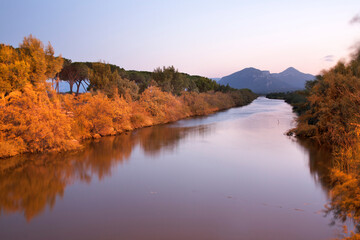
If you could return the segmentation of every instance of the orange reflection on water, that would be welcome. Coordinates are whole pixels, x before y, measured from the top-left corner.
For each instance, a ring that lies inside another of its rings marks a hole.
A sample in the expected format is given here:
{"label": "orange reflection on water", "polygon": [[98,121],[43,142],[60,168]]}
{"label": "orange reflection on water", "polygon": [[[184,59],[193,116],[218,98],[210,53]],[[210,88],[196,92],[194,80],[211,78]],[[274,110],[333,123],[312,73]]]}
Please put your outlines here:
{"label": "orange reflection on water", "polygon": [[89,141],[83,151],[59,154],[58,153],[48,154],[29,154],[6,159],[0,161],[0,213],[5,214],[17,212],[24,212],[25,218],[29,221],[34,217],[41,213],[47,205],[52,208],[56,201],[56,197],[62,197],[67,186],[78,180],[90,183],[94,175],[97,176],[100,180],[107,176],[111,176],[111,170],[114,165],[122,164],[123,162],[128,160],[134,147],[138,145],[142,148],[146,155],[155,156],[162,151],[172,151],[176,146],[180,140],[190,134],[204,134],[207,130],[206,126],[179,128],[175,128],[165,125],[146,128],[133,132],[126,133],[115,137],[106,137],[96,141]]}

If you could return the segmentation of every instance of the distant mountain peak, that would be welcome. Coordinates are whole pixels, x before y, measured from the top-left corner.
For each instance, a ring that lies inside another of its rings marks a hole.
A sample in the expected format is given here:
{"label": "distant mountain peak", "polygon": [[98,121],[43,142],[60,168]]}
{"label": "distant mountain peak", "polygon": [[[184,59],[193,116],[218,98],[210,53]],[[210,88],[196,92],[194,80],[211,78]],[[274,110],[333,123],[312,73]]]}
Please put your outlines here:
{"label": "distant mountain peak", "polygon": [[249,68],[245,68],[242,70],[240,71],[249,70],[253,70],[262,71],[258,69],[253,67],[247,67]]}
{"label": "distant mountain peak", "polygon": [[293,67],[290,67],[288,68],[282,72],[280,73],[300,73],[300,71],[299,71]]}
{"label": "distant mountain peak", "polygon": [[251,67],[247,67],[249,68],[245,68],[237,72],[261,72],[261,70]]}
{"label": "distant mountain peak", "polygon": [[258,74],[270,74],[270,72],[266,70],[264,70],[266,71],[262,70],[252,67],[247,67],[249,68],[245,68],[233,74],[239,73],[243,73]]}

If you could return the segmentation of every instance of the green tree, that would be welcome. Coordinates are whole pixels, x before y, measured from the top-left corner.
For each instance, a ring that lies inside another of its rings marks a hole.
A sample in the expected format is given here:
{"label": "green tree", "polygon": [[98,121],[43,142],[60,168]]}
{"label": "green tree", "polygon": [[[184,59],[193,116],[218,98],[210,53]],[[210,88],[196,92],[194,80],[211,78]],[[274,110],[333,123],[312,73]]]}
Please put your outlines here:
{"label": "green tree", "polygon": [[82,86],[86,89],[84,85],[89,78],[89,69],[85,63],[80,62],[76,62],[72,63],[71,60],[65,60],[64,63],[63,68],[59,74],[60,78],[61,79],[68,82],[70,86],[70,93],[73,93],[73,85],[75,84],[77,88],[76,91],[76,95],[80,94],[79,93],[80,86]]}
{"label": "green tree", "polygon": [[101,90],[105,92],[108,96],[113,97],[116,92],[124,97],[128,92],[132,98],[136,100],[138,93],[139,89],[135,82],[129,80],[121,77],[117,70],[111,70],[111,65],[105,63],[99,62],[95,62],[97,63],[92,63],[89,76],[90,83],[89,88],[93,90]]}
{"label": "green tree", "polygon": [[174,94],[179,95],[182,91],[186,89],[187,85],[187,79],[172,66],[168,67],[158,68],[156,68],[153,73],[152,76],[153,78],[161,89],[161,90],[166,92],[170,92]]}

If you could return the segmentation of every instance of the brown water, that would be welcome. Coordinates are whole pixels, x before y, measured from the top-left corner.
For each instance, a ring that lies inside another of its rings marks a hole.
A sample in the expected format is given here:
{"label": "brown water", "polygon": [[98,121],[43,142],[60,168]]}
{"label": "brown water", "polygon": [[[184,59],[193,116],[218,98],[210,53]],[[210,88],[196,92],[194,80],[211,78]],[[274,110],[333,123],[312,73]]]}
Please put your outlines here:
{"label": "brown water", "polygon": [[325,217],[322,211],[327,200],[326,182],[328,155],[307,143],[300,143],[284,134],[289,128],[294,127],[294,116],[289,105],[280,100],[271,100],[261,97],[248,106],[232,109],[206,117],[184,120],[171,124],[146,128],[115,137],[107,137],[95,142],[89,142],[84,151],[77,153],[30,155],[0,161],[0,239],[52,239],[210,239],[328,239],[336,236],[338,226],[330,226],[331,216]]}

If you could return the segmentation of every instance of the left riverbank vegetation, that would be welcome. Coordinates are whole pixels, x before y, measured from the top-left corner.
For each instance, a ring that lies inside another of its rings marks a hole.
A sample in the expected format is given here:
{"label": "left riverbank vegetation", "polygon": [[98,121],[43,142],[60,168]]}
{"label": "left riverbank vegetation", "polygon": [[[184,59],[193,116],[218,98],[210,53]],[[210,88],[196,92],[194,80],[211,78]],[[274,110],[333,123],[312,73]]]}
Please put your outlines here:
{"label": "left riverbank vegetation", "polygon": [[299,114],[297,127],[288,132],[294,134],[299,138],[303,138],[310,139],[323,146],[330,147],[333,155],[329,185],[330,189],[329,193],[330,201],[327,207],[327,212],[334,215],[335,218],[344,222],[350,221],[354,228],[350,230],[344,224],[344,232],[343,239],[360,239],[360,138],[360,48],[352,56],[350,62],[338,62],[335,66],[328,70],[324,71],[313,81],[307,82],[305,90],[291,93],[281,93],[268,95],[269,98],[282,98],[294,106],[294,110]]}
{"label": "left riverbank vegetation", "polygon": [[[50,43],[46,46],[38,39],[30,35],[24,39],[17,49],[0,43],[0,159],[27,152],[60,151],[74,150],[82,147],[81,140],[117,134],[138,128],[175,121],[186,117],[204,115],[232,107],[246,105],[257,97],[254,93],[247,89],[238,90],[223,86],[208,78],[181,73],[173,67],[158,68],[151,72],[127,71],[117,66],[103,62],[76,62],[54,55],[54,50]],[[70,93],[59,93],[59,83],[62,79],[70,84]],[[80,87],[86,88],[88,92],[80,93]]]}

